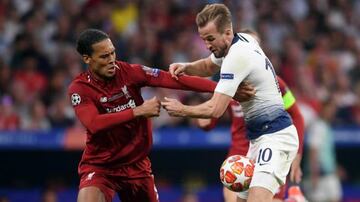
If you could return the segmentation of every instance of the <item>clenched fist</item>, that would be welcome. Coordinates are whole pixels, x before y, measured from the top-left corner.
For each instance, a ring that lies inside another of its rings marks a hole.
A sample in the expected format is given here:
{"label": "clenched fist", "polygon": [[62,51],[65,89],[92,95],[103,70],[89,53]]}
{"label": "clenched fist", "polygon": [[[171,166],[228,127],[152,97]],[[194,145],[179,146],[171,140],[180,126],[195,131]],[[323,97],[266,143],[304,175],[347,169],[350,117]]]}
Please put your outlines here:
{"label": "clenched fist", "polygon": [[160,106],[161,108],[160,101],[155,97],[151,98],[153,99],[145,100],[143,104],[135,108],[134,109],[134,116],[153,117],[159,116],[160,112]]}
{"label": "clenched fist", "polygon": [[184,73],[187,66],[187,63],[174,63],[170,64],[169,68],[169,72],[173,78],[176,78],[174,79],[178,80],[178,76]]}

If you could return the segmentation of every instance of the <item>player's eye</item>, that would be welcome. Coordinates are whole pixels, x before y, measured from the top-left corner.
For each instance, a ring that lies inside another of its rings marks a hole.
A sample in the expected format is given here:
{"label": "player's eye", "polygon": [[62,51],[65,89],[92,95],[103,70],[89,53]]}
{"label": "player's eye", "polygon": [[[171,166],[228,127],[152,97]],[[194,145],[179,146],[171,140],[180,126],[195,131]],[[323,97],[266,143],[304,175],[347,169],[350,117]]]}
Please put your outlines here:
{"label": "player's eye", "polygon": [[211,42],[215,40],[215,38],[206,38],[206,41]]}
{"label": "player's eye", "polygon": [[101,55],[100,58],[105,59],[111,55],[109,54],[104,54],[106,55]]}

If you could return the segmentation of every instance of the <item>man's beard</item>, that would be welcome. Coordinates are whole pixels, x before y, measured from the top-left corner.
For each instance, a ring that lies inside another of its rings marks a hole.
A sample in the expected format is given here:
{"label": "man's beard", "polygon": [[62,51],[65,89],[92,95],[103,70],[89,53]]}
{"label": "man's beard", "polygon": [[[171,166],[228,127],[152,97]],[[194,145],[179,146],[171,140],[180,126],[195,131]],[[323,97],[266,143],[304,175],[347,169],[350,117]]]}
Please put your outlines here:
{"label": "man's beard", "polygon": [[227,50],[227,46],[225,44],[224,46],[220,48],[217,52],[218,53],[214,53],[214,54],[216,57],[217,58],[221,58],[225,56],[226,55],[225,51]]}

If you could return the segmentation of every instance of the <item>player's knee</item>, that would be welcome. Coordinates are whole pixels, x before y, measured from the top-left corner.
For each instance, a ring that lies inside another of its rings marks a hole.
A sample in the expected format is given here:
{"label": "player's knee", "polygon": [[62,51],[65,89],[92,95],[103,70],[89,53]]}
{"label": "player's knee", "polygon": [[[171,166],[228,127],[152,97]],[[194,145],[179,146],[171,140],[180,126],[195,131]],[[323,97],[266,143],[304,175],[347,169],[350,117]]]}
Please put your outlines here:
{"label": "player's knee", "polygon": [[[272,173],[264,172],[256,172],[253,177],[250,186],[250,188],[254,187],[255,188],[262,188],[273,195],[275,195],[280,186],[278,178]],[[250,195],[250,192],[249,193]]]}
{"label": "player's knee", "polygon": [[77,202],[106,202],[105,197],[105,196],[98,187],[90,186],[88,187],[81,188],[78,194],[78,197]]}

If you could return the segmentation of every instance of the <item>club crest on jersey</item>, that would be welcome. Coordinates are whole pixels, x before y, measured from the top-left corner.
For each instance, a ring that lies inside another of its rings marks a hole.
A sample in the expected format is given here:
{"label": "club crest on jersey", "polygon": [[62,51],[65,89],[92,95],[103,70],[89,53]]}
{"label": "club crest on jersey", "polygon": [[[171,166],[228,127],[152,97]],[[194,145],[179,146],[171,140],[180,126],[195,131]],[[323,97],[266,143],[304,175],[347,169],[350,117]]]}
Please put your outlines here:
{"label": "club crest on jersey", "polygon": [[71,96],[71,101],[73,106],[75,106],[79,104],[80,104],[81,100],[81,98],[79,94],[75,93],[74,92]]}
{"label": "club crest on jersey", "polygon": [[221,73],[220,76],[221,79],[225,79],[230,80],[234,79],[234,74],[230,73]]}
{"label": "club crest on jersey", "polygon": [[125,84],[121,89],[126,98],[130,98],[131,97],[127,89],[127,87]]}
{"label": "club crest on jersey", "polygon": [[142,68],[144,72],[148,75],[155,77],[158,77],[160,72],[160,70],[156,68],[151,68],[143,65]]}

